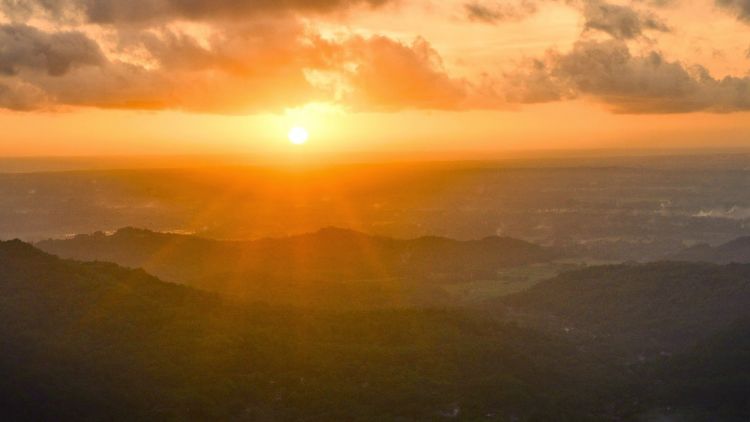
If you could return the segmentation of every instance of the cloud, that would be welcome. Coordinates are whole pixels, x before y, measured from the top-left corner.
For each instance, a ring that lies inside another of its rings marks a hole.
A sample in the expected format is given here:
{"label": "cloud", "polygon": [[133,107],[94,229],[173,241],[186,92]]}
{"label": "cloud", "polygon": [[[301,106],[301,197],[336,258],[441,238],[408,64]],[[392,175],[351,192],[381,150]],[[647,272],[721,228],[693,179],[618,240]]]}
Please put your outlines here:
{"label": "cloud", "polygon": [[[670,32],[670,28],[652,12],[637,10],[628,5],[622,5],[609,3],[603,0],[587,0],[579,1],[568,0],[564,2],[580,10],[584,18],[584,31],[598,30],[606,33],[617,39],[631,39],[641,36],[646,31]],[[503,1],[473,0],[464,4],[465,12],[469,20],[489,24],[496,24],[502,22],[521,20],[537,12],[540,0],[521,0],[514,2]]]}
{"label": "cloud", "polygon": [[359,6],[379,7],[390,0],[217,0],[207,1],[185,0],[11,0],[0,0],[0,9],[7,15],[15,19],[27,19],[34,15],[42,15],[53,20],[70,22],[75,20],[97,24],[139,24],[160,22],[178,19],[199,21],[217,19],[242,19],[263,14],[290,12],[313,12],[324,13]]}
{"label": "cloud", "polygon": [[750,0],[716,0],[716,5],[729,11],[730,11],[737,16],[737,18],[746,22],[750,23]]}
{"label": "cloud", "polygon": [[97,43],[80,32],[69,31],[52,33],[47,33],[23,24],[6,24],[0,26],[0,75],[14,75],[25,69],[35,71],[43,71],[56,77],[65,74],[72,68],[80,66],[91,66],[101,65],[105,59]]}
{"label": "cloud", "polygon": [[66,106],[88,106],[105,108],[174,109],[227,114],[278,111],[316,101],[334,102],[358,111],[392,111],[406,109],[506,109],[518,104],[550,102],[574,98],[588,98],[603,104],[615,113],[670,113],[700,111],[723,112],[750,110],[750,79],[746,77],[713,78],[702,66],[687,67],[654,51],[641,55],[632,55],[625,40],[579,40],[568,53],[550,52],[543,58],[527,60],[513,69],[499,74],[485,74],[473,81],[452,77],[444,67],[441,57],[426,40],[419,38],[408,44],[381,36],[350,36],[335,40],[325,39],[294,24],[276,24],[277,31],[252,25],[227,27],[200,41],[187,33],[171,30],[138,32],[123,41],[126,48],[135,46],[148,52],[150,66],[106,58],[78,33],[64,48],[52,48],[58,44],[49,40],[67,39],[69,33],[47,32],[27,27],[10,33],[26,34],[2,51],[4,75],[0,75],[0,107],[21,110]]}
{"label": "cloud", "polygon": [[[448,76],[436,51],[423,38],[407,44],[381,36],[366,37],[350,36],[334,40],[324,39],[292,19],[261,19],[254,21],[224,25],[201,39],[176,29],[125,30],[118,32],[117,52],[138,51],[143,63],[123,61],[118,54],[106,59],[95,42],[81,33],[45,31],[25,25],[6,25],[0,32],[0,40],[6,43],[0,50],[0,96],[0,107],[22,110],[60,106],[88,106],[106,108],[175,109],[226,114],[280,111],[315,101],[336,102],[356,110],[395,110],[408,108],[459,109],[465,96],[465,81]],[[327,85],[311,77],[315,72],[334,76],[335,83]]]}
{"label": "cloud", "polygon": [[570,52],[565,54],[551,53],[545,63],[549,78],[561,85],[560,91],[567,92],[574,96],[588,97],[605,104],[615,113],[673,113],[699,111],[726,112],[750,110],[750,78],[726,77],[719,80],[711,76],[707,70],[701,66],[685,67],[682,63],[665,59],[661,53],[653,51],[644,55],[632,56],[626,43],[620,40],[596,41],[577,41]]}
{"label": "cloud", "polygon": [[130,35],[122,43],[122,48],[142,51],[147,65],[113,59],[96,68],[80,68],[60,77],[27,77],[26,81],[43,89],[60,105],[90,106],[107,108],[174,109],[227,114],[281,111],[287,107],[295,107],[311,101],[326,99],[325,93],[310,84],[305,75],[305,68],[321,64],[322,51],[316,47],[317,40],[306,36],[297,25],[274,21],[279,27],[271,29],[256,25],[230,26],[211,34],[207,39],[201,40],[182,32],[169,30],[139,32]]}
{"label": "cloud", "polygon": [[700,109],[703,105],[696,101],[695,94],[698,87],[697,81],[678,63],[665,61],[660,54],[653,52],[643,57],[632,57],[625,43],[613,40],[604,42],[590,41],[579,41],[570,53],[554,57],[552,66],[554,74],[571,85],[577,93],[596,97],[618,112],[630,112],[634,113],[647,112],[690,111]]}
{"label": "cloud", "polygon": [[568,90],[566,86],[550,71],[549,64],[540,59],[531,59],[510,72],[503,74],[501,88],[495,88],[493,92],[503,92],[504,102],[508,104],[512,104],[517,103],[522,104],[541,103],[557,101],[573,96]]}
{"label": "cloud", "polygon": [[[253,25],[229,26],[202,41],[179,31],[163,30],[138,31],[127,33],[119,41],[117,54],[107,59],[96,42],[80,32],[60,31],[45,31],[23,24],[0,25],[0,107],[21,110],[62,106],[89,106],[107,108],[165,109],[172,108],[217,113],[273,111],[304,104],[321,94],[305,79],[304,67],[315,65],[318,53],[296,24],[284,25],[280,22],[270,21],[264,25],[276,25],[271,29]],[[123,61],[119,54],[130,49],[139,49],[145,57],[145,63]]]}
{"label": "cloud", "polygon": [[584,31],[597,30],[604,32],[617,39],[632,39],[641,36],[643,32],[649,30],[663,32],[669,32],[670,30],[668,26],[656,16],[649,12],[637,11],[628,6],[619,5],[607,3],[601,0],[589,0],[584,3],[583,13],[585,21],[584,27]]}
{"label": "cloud", "polygon": [[[525,59],[509,70],[484,72],[477,76],[457,77],[451,74],[437,51],[425,38],[407,42],[379,35],[364,36],[344,33],[323,36],[299,17],[283,13],[199,23],[199,28],[172,19],[223,19],[231,10],[248,15],[261,11],[313,10],[319,12],[359,5],[379,6],[387,0],[302,0],[260,1],[219,0],[211,3],[188,0],[136,0],[132,2],[101,0],[0,0],[1,6],[18,16],[35,16],[42,12],[63,18],[98,22],[139,23],[161,19],[169,25],[83,25],[81,30],[49,30],[76,26],[41,24],[45,29],[22,23],[0,24],[0,107],[19,110],[76,106],[139,109],[176,109],[208,113],[239,114],[280,111],[312,102],[331,102],[356,111],[394,111],[406,109],[466,110],[471,109],[507,109],[523,104],[559,101],[574,98],[590,98],[618,113],[730,112],[750,109],[750,79],[746,77],[715,78],[704,68],[670,60],[658,50],[634,56],[629,49],[648,31],[669,31],[665,24],[651,14],[598,0],[583,2],[584,32],[599,31],[610,35],[603,42],[587,33],[566,52],[550,52],[542,57]],[[510,18],[498,2],[474,2],[465,6],[474,19],[492,23]],[[150,17],[136,15],[151,10]]]}
{"label": "cloud", "polygon": [[537,6],[532,2],[527,0],[523,0],[518,4],[513,4],[506,2],[486,2],[474,1],[464,4],[465,11],[469,20],[491,24],[494,24],[499,22],[519,20],[533,14],[537,11]]}
{"label": "cloud", "polygon": [[45,93],[35,86],[14,81],[0,82],[0,108],[4,108],[19,111],[25,111],[37,109],[43,107],[48,101]]}
{"label": "cloud", "polygon": [[441,109],[455,109],[460,107],[467,94],[467,85],[465,81],[451,78],[445,71],[440,57],[425,39],[418,38],[410,45],[405,45],[381,36],[377,36],[368,39],[360,38],[352,39],[343,46],[348,56],[348,61],[355,65],[355,69],[346,75],[351,91],[345,98],[345,102],[359,109],[371,109],[390,110],[406,108]]}

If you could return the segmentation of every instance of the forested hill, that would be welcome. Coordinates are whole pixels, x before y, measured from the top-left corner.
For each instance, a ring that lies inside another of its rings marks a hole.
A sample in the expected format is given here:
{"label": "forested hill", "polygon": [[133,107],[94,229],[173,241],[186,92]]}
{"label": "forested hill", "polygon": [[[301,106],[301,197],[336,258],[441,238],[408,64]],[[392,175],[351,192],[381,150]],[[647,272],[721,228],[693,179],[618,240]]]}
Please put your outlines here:
{"label": "forested hill", "polygon": [[[744,393],[748,388],[747,324],[723,324],[746,298],[747,266],[665,263],[648,265],[603,267],[568,273],[496,305],[580,323],[573,329],[596,334],[592,341],[562,330],[546,333],[511,323],[490,312],[455,310],[316,311],[229,304],[210,294],[159,281],[148,274],[106,263],[81,263],[56,258],[20,241],[0,242],[0,413],[7,420],[360,420],[365,421],[398,420],[668,420],[747,420],[750,414]],[[669,333],[688,333],[699,344],[674,353],[625,364],[613,354],[623,339],[669,343]],[[601,350],[592,344],[610,344],[612,350]]]}
{"label": "forested hill", "polygon": [[211,295],[162,282],[144,272],[104,263],[77,263],[56,258],[18,241],[0,242],[0,412],[5,420],[119,420],[158,419],[203,420],[346,420],[441,419],[451,414],[473,419],[489,414],[520,418],[585,415],[601,411],[594,406],[582,411],[562,396],[587,397],[569,389],[580,383],[554,369],[574,359],[573,348],[532,331],[510,326],[469,312],[443,311],[312,312],[289,309],[227,305]]}
{"label": "forested hill", "polygon": [[726,328],[736,320],[750,316],[750,265],[730,265],[722,266],[708,263],[658,262],[647,264],[601,266],[564,273],[552,279],[540,283],[526,291],[499,299],[492,305],[520,318],[577,336],[592,345],[609,347],[628,352],[630,357],[670,354],[686,349]]}
{"label": "forested hill", "polygon": [[344,229],[328,228],[306,235],[251,241],[220,241],[182,235],[158,233],[126,227],[111,235],[102,234],[80,235],[68,240],[48,240],[37,244],[41,249],[62,257],[89,261],[97,260],[114,262],[128,267],[141,268],[165,280],[221,293],[231,297],[277,304],[318,307],[349,306],[368,308],[380,306],[400,306],[448,304],[443,291],[433,287],[437,283],[447,283],[495,277],[500,269],[521,265],[549,261],[559,256],[556,251],[523,241],[509,238],[491,237],[474,241],[459,241],[436,237],[426,237],[409,240],[372,236]]}
{"label": "forested hill", "polygon": [[723,264],[734,263],[750,263],[750,237],[740,237],[729,242],[713,247],[707,244],[701,244],[688,248],[668,257],[672,260],[702,262],[710,262]]}
{"label": "forested hill", "polygon": [[[375,236],[340,228],[326,228],[314,233],[282,238],[271,238],[254,241],[221,241],[183,235],[160,233],[126,227],[111,235],[102,234],[80,235],[68,240],[53,240],[38,242],[37,247],[60,256],[88,260],[99,259],[141,267],[148,266],[151,261],[170,262],[175,261],[192,266],[198,265],[208,267],[221,264],[226,268],[260,268],[261,272],[273,273],[325,272],[331,276],[372,277],[391,275],[467,274],[466,277],[494,271],[499,268],[549,260],[559,254],[549,249],[520,240],[501,237],[489,237],[474,241],[459,241],[438,237],[428,237],[406,240]],[[194,262],[199,255],[202,263]]]}

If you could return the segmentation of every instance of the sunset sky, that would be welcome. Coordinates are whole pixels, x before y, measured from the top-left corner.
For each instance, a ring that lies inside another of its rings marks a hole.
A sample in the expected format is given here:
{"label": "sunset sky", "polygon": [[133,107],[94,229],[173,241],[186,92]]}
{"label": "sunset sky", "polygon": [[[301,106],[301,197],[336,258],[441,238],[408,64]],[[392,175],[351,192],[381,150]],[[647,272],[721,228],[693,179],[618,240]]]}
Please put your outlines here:
{"label": "sunset sky", "polygon": [[[750,129],[750,0],[637,0],[623,3],[600,0],[256,0],[252,1],[132,0],[0,0],[0,151],[1,155],[216,154],[296,154],[302,149],[315,152],[458,152],[478,154],[516,150],[617,148],[736,147],[746,145]],[[299,125],[311,134],[307,145],[291,145],[286,132]]]}

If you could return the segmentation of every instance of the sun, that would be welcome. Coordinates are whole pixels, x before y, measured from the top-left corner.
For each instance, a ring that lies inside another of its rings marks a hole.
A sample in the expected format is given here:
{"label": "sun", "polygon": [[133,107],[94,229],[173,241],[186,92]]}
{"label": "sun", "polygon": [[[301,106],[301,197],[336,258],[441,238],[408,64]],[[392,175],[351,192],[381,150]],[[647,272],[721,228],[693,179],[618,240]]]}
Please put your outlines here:
{"label": "sun", "polygon": [[308,131],[305,128],[297,126],[290,129],[288,134],[288,138],[291,143],[295,145],[302,145],[306,143],[309,137]]}

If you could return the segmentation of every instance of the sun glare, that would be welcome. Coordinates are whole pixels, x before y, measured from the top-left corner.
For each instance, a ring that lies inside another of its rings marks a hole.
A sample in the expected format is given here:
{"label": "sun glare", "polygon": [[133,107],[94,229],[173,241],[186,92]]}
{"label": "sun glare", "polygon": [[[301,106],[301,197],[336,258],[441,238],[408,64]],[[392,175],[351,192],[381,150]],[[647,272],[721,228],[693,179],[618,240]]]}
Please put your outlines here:
{"label": "sun glare", "polygon": [[295,145],[302,145],[306,143],[309,137],[309,135],[306,129],[302,127],[295,127],[290,130],[288,134],[288,138],[291,143]]}

